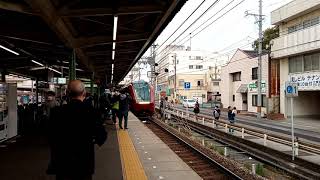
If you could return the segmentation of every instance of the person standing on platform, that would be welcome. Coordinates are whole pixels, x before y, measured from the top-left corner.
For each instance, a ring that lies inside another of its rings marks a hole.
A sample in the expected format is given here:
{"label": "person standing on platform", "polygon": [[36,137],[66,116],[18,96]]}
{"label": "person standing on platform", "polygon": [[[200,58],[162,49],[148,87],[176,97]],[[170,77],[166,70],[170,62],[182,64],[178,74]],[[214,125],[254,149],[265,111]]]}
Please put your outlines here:
{"label": "person standing on platform", "polygon": [[197,100],[194,107],[194,111],[196,118],[196,122],[198,119],[198,115],[200,112],[200,106],[198,102],[198,100]]}
{"label": "person standing on platform", "polygon": [[100,146],[104,143],[107,137],[107,134],[103,126],[98,113],[95,112],[92,106],[90,106],[84,102],[86,92],[84,84],[78,80],[69,81],[68,88],[70,99],[68,104],[52,109],[50,119],[48,138],[51,153],[51,157],[47,171],[48,174],[56,174],[56,180],[91,180],[94,172],[95,160],[94,144],[98,144]]}
{"label": "person standing on platform", "polygon": [[112,118],[113,124],[116,124],[116,119],[117,115],[119,119],[119,95],[119,94],[116,90],[116,93],[115,91],[111,99],[112,109],[111,108],[112,114]]}
{"label": "person standing on platform", "polygon": [[49,118],[51,114],[51,110],[57,106],[59,106],[58,100],[57,102],[56,100],[56,96],[55,92],[51,91],[48,91],[47,94],[46,102],[45,103],[43,112],[44,116],[44,117],[40,123],[39,121],[39,125],[40,129],[44,129],[44,127],[46,127],[49,120]]}
{"label": "person standing on platform", "polygon": [[[230,123],[230,124],[234,124],[235,122],[236,109],[234,106],[233,110],[230,105],[228,108],[228,119]],[[229,133],[233,133],[234,131],[234,129],[233,128],[229,128]]]}
{"label": "person standing on platform", "polygon": [[130,95],[123,90],[120,95],[119,98],[119,128],[122,129],[123,129],[122,125],[122,121],[124,118],[124,128],[127,129],[128,129],[128,118],[129,106],[131,99]]}

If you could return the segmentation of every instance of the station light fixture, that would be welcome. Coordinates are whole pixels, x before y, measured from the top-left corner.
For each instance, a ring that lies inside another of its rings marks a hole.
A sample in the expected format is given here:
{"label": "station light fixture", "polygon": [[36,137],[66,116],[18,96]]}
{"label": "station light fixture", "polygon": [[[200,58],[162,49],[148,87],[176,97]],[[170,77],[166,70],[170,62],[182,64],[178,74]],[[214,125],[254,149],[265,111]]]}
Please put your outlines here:
{"label": "station light fixture", "polygon": [[[80,71],[83,72],[85,70],[77,68],[76,67],[76,71]],[[69,69],[69,67],[61,67],[64,69]]]}
{"label": "station light fixture", "polygon": [[112,60],[116,59],[115,58],[115,48],[116,44],[115,40],[116,42],[117,32],[118,17],[119,16],[114,16],[114,20],[113,31],[113,38],[112,53]]}
{"label": "station light fixture", "polygon": [[118,20],[118,16],[114,16],[114,22],[113,35],[113,41],[116,41],[117,28]]}
{"label": "station light fixture", "polygon": [[115,58],[115,50],[113,50],[112,53],[112,60],[116,59]]}
{"label": "station light fixture", "polygon": [[33,60],[30,61],[32,62],[43,67],[44,65],[41,63],[37,61]]}
{"label": "station light fixture", "polygon": [[1,48],[16,55],[21,55],[17,52],[12,50],[1,45],[0,44],[0,48]]}
{"label": "station light fixture", "polygon": [[115,50],[116,42],[113,42],[113,45],[112,50]]}
{"label": "station light fixture", "polygon": [[50,67],[48,69],[53,71],[59,74],[63,74],[62,73]]}

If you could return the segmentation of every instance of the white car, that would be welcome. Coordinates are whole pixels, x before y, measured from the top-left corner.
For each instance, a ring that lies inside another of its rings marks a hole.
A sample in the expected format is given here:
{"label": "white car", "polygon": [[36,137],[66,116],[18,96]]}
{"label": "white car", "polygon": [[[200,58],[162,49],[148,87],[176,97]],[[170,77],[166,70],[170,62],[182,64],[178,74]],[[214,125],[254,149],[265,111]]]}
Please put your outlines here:
{"label": "white car", "polygon": [[183,107],[194,108],[196,103],[197,102],[193,99],[184,99],[183,102]]}

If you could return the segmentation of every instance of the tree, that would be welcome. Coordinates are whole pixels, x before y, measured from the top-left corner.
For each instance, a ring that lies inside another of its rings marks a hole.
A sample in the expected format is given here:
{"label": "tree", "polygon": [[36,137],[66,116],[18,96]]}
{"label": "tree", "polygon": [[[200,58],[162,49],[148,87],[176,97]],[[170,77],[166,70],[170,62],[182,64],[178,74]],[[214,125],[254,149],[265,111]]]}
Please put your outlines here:
{"label": "tree", "polygon": [[[276,38],[279,37],[279,26],[273,26],[275,27],[267,28],[263,33],[262,49],[263,51],[268,50],[267,45],[269,45],[271,40]],[[252,46],[256,52],[257,50],[258,52],[258,46],[259,42],[258,39],[253,42]]]}

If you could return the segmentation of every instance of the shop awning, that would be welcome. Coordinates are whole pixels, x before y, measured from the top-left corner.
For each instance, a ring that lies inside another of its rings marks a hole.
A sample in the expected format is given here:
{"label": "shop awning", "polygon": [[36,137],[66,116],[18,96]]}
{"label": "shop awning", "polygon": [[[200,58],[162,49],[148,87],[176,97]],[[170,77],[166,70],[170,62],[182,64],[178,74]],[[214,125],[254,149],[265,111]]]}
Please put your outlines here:
{"label": "shop awning", "polygon": [[247,93],[248,91],[248,85],[246,84],[241,84],[239,88],[238,88],[236,92],[239,93]]}

